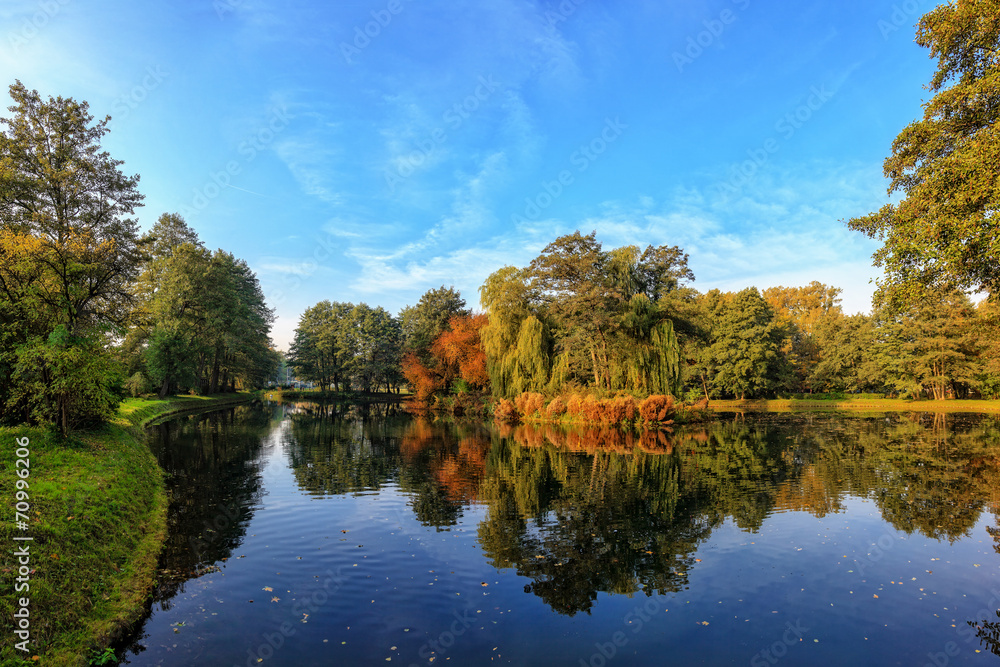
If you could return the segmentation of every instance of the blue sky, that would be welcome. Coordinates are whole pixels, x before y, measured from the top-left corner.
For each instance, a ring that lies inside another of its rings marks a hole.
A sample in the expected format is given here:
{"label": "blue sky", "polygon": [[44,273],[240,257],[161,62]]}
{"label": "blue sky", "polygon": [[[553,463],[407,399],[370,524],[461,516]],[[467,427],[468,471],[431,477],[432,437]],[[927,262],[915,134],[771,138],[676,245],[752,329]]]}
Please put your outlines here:
{"label": "blue sky", "polygon": [[897,132],[920,115],[934,63],[913,41],[915,23],[935,2],[872,0],[839,2],[528,0],[352,0],[341,2],[262,0],[182,0],[137,2],[82,0],[7,0],[0,8],[0,68],[6,85],[19,78],[29,89],[88,101],[95,116],[113,116],[105,148],[141,178],[143,229],[164,212],[181,212],[209,247],[229,250],[250,263],[278,317],[272,337],[286,349],[301,311],[323,299],[370,303],[395,313],[432,287],[454,285],[475,308],[482,279],[505,264],[523,266],[559,234],[594,231],[606,246],[678,244],[688,252],[697,290],[802,285],[816,279],[842,288],[846,312],[869,310],[874,242],[846,229],[841,220],[868,212],[888,201],[881,165]]}

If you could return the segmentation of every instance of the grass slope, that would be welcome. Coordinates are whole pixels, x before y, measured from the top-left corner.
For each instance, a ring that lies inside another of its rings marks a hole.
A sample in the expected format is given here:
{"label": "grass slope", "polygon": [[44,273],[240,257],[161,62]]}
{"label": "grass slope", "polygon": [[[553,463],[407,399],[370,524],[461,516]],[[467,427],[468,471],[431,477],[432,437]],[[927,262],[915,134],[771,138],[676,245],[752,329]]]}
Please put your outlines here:
{"label": "grass slope", "polygon": [[[156,419],[178,413],[246,401],[253,394],[234,394],[210,397],[172,397],[165,400],[129,399],[120,406],[117,418],[98,431],[74,434],[67,442],[46,429],[32,427],[0,428],[0,459],[3,471],[0,488],[7,510],[0,526],[0,538],[5,556],[0,565],[4,595],[0,599],[0,662],[3,666],[29,664],[84,666],[143,613],[155,576],[158,555],[166,535],[167,498],[161,470],[145,442],[142,428]],[[16,440],[25,437],[30,440],[29,528],[23,532],[14,524]],[[13,615],[20,597],[30,597],[30,652],[15,649]],[[14,536],[31,536],[29,591],[14,592],[19,565],[12,552],[23,543],[14,542]]]}

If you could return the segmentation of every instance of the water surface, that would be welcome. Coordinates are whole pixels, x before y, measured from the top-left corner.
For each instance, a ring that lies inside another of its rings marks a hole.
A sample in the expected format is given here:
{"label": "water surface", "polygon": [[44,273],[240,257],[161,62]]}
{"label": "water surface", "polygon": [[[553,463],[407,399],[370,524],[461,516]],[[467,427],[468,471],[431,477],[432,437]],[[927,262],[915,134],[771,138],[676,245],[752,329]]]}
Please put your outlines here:
{"label": "water surface", "polygon": [[611,430],[432,422],[390,405],[350,406],[255,404],[172,420],[155,428],[151,445],[170,477],[170,535],[150,616],[129,643],[123,665],[301,665],[440,664],[591,665],[996,665],[1000,651],[1000,424],[995,417],[967,415],[722,415],[718,422],[669,432],[632,434]]}

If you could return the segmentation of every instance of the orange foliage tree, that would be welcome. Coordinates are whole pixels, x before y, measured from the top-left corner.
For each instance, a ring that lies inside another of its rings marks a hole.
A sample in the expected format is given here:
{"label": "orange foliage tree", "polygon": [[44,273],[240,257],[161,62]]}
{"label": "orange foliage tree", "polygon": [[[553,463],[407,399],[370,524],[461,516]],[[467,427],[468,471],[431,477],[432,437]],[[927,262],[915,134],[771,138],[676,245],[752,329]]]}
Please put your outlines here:
{"label": "orange foliage tree", "polygon": [[433,394],[450,388],[456,380],[462,380],[471,389],[485,389],[489,384],[489,377],[486,366],[486,357],[481,345],[480,332],[487,322],[486,315],[458,315],[451,318],[447,329],[434,340],[430,348],[430,360],[426,365],[415,354],[409,353],[403,358],[402,371],[418,400],[428,400]]}

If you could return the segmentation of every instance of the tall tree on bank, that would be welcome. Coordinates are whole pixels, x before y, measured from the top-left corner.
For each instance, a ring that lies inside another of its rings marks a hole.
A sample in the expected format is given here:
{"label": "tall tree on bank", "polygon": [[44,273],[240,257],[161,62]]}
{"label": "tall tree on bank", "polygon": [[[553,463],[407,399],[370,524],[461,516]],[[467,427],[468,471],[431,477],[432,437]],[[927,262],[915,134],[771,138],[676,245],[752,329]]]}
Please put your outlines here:
{"label": "tall tree on bank", "polygon": [[161,397],[181,386],[196,386],[201,393],[210,394],[241,387],[262,386],[273,374],[279,358],[271,348],[269,336],[273,313],[267,306],[256,277],[244,262],[221,250],[212,253],[197,245],[186,242],[174,247],[156,268],[156,282],[150,302],[151,332],[146,353],[150,377],[158,385]]}
{"label": "tall tree on bank", "polygon": [[[125,327],[135,302],[134,282],[144,255],[133,214],[144,198],[138,191],[139,176],[126,176],[119,168],[122,163],[101,150],[100,141],[107,132],[108,117],[95,123],[87,103],[60,97],[43,100],[37,91],[29,91],[18,81],[10,87],[12,117],[0,120],[5,129],[0,135],[0,296],[4,330],[0,361],[6,380],[0,388],[3,408],[57,421],[64,435],[74,423],[98,420],[114,407],[115,363],[90,363],[87,373],[80,371],[83,358],[108,354],[107,334]],[[17,389],[19,385],[35,387],[30,392]]]}
{"label": "tall tree on bank", "polygon": [[742,399],[759,396],[782,385],[787,368],[780,350],[783,337],[783,330],[773,311],[756,288],[748,288],[736,294],[720,294],[714,291],[705,296],[712,305],[713,322],[710,347],[706,350],[712,372],[712,386],[716,391]]}
{"label": "tall tree on bank", "polygon": [[898,391],[915,396],[926,394],[936,400],[964,396],[975,383],[975,361],[979,353],[979,345],[975,335],[975,311],[969,298],[959,290],[940,290],[901,313],[884,309],[877,313],[876,352],[880,363]]}
{"label": "tall tree on bank", "polygon": [[847,225],[885,243],[874,255],[876,265],[885,268],[886,278],[875,295],[878,302],[901,310],[936,287],[989,291],[993,295],[1000,293],[1000,225],[997,220],[1000,200],[1000,0],[959,0],[938,6],[920,19],[915,40],[937,59],[937,69],[927,87],[934,95],[924,106],[924,118],[909,125],[897,136],[883,170],[891,180],[889,192],[904,195],[899,204],[887,204],[875,213],[849,220]]}
{"label": "tall tree on bank", "polygon": [[524,391],[559,390],[567,381],[593,385],[599,389],[678,394],[680,389],[680,354],[672,318],[676,316],[675,297],[684,281],[693,279],[683,252],[678,247],[628,246],[605,251],[593,233],[584,236],[578,232],[555,239],[524,269],[505,267],[489,276],[479,291],[490,322],[481,332],[493,393],[510,398]]}
{"label": "tall tree on bank", "polygon": [[399,321],[380,307],[373,308],[364,303],[358,304],[322,301],[304,312],[300,319],[288,357],[288,363],[295,366],[297,377],[318,383],[322,392],[328,389],[344,391],[354,388],[366,392],[382,390],[398,392],[401,381],[402,331]]}
{"label": "tall tree on bank", "polygon": [[791,389],[798,392],[813,391],[812,372],[819,362],[823,351],[815,334],[817,328],[825,319],[842,314],[839,304],[841,290],[813,280],[809,285],[801,287],[776,287],[765,289],[762,295],[774,312],[779,323],[783,327],[785,336],[782,346],[782,352],[789,365]]}

